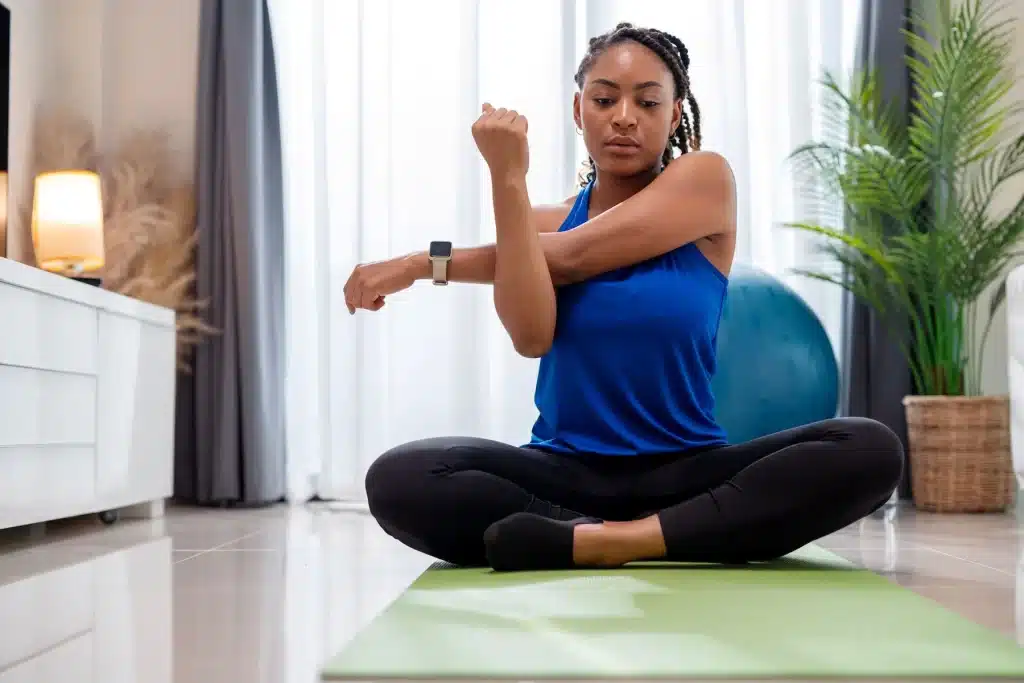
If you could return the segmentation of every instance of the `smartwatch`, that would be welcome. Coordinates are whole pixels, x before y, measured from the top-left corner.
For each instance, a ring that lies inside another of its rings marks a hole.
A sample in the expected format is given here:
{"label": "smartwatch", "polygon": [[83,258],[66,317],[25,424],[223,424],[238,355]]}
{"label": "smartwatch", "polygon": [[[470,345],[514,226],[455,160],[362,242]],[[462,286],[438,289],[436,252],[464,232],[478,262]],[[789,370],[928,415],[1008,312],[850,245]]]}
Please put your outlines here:
{"label": "smartwatch", "polygon": [[428,257],[432,267],[432,282],[436,285],[448,285],[448,264],[452,257],[452,242],[448,241],[432,241],[429,246]]}

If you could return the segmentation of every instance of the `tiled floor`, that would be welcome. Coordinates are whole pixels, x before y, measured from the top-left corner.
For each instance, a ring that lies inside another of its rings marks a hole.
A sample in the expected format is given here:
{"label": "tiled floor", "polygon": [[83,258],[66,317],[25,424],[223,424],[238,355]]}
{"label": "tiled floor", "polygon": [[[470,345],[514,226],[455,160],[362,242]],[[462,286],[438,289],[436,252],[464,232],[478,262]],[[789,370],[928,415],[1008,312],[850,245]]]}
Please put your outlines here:
{"label": "tiled floor", "polygon": [[[271,509],[238,511],[174,509],[161,521],[122,521],[108,528],[91,519],[0,532],[0,683],[39,683],[57,681],[112,683],[196,683],[275,682],[316,683],[320,664],[395,597],[430,561],[397,545],[360,511],[283,506]],[[1024,562],[1020,520],[1014,515],[964,517],[924,515],[903,507],[865,520],[824,540],[823,545],[987,626],[1024,639]]]}

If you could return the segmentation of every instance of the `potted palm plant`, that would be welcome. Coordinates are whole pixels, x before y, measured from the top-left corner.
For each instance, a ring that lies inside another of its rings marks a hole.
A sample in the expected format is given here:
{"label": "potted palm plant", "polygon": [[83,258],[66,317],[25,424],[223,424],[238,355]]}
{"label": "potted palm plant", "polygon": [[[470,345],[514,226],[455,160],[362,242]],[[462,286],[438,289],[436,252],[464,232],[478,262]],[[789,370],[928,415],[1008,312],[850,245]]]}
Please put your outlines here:
{"label": "potted palm plant", "polygon": [[880,319],[906,322],[908,334],[895,334],[912,374],[914,393],[903,400],[907,420],[912,489],[916,507],[929,511],[1004,511],[1012,502],[1014,490],[1009,440],[1009,397],[982,395],[981,365],[992,320],[1005,299],[1004,277],[1017,255],[1017,245],[1024,229],[1024,199],[1010,185],[1024,170],[1024,137],[1017,127],[1021,107],[1007,96],[1014,80],[1009,68],[1014,28],[988,0],[961,0],[953,10],[947,0],[933,5],[934,17],[913,16],[914,30],[904,32],[912,54],[906,57],[911,93],[909,112],[882,100],[882,83],[875,73],[854,73],[847,88],[828,75],[823,79],[828,125],[836,126],[830,139],[850,142],[813,141],[796,149],[791,156],[804,189],[842,211],[841,227],[810,220],[788,225],[814,234],[830,265],[798,271],[804,275],[836,284],[873,308]]}

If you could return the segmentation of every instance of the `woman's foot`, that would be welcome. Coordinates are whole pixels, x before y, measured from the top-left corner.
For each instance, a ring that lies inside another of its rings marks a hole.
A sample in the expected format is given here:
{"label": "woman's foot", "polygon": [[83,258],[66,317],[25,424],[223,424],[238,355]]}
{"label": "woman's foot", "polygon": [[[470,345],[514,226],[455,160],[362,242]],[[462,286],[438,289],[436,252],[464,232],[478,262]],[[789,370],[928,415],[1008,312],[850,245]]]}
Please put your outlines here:
{"label": "woman's foot", "polygon": [[574,530],[573,556],[576,566],[607,567],[617,567],[634,561],[663,559],[666,551],[660,523],[656,515],[638,520],[625,522],[605,522],[598,524],[588,524],[577,526]]}
{"label": "woman's foot", "polygon": [[569,521],[559,521],[529,513],[516,513],[493,524],[485,532],[484,539],[488,560],[493,569],[500,571],[559,569],[579,567],[614,568],[633,561],[663,558],[665,554],[664,541],[658,518],[654,516],[631,522],[604,522],[591,518],[581,518]]}

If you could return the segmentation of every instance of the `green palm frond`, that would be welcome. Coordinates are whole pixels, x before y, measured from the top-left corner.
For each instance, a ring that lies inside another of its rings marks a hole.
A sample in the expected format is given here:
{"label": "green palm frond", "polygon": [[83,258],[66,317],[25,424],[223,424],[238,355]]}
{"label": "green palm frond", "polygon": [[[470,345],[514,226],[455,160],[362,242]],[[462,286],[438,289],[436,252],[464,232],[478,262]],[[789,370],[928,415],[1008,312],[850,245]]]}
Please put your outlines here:
{"label": "green palm frond", "polygon": [[909,126],[909,137],[920,152],[953,170],[978,159],[991,151],[993,138],[1016,106],[1005,98],[1014,81],[1007,69],[1012,45],[1012,20],[997,18],[1000,7],[994,3],[970,1],[961,6],[955,14],[940,10],[937,20],[930,20],[916,11],[911,15],[911,28],[902,32],[912,53],[906,60],[910,73],[914,104]]}
{"label": "green palm frond", "polygon": [[[799,274],[841,287],[889,318],[909,321],[909,339],[899,338],[919,393],[978,394],[984,340],[1000,300],[978,321],[977,299],[994,283],[999,282],[1018,255],[1016,246],[1024,235],[1024,197],[1003,199],[1024,172],[1024,135],[1017,128],[1023,107],[1007,97],[1014,79],[1010,69],[1013,22],[1002,17],[1000,5],[984,0],[962,0],[953,9],[948,0],[939,0],[935,19],[915,14],[905,35],[910,51],[906,61],[913,95],[908,113],[901,102],[888,102],[883,96],[883,82],[876,72],[856,72],[845,87],[829,74],[821,80],[823,138],[797,147],[789,156],[804,200],[814,219],[789,223],[789,227],[816,235],[826,262],[843,274],[824,269],[801,269]],[[842,229],[821,224],[825,215],[841,215]],[[978,328],[985,329],[978,345]]]}

